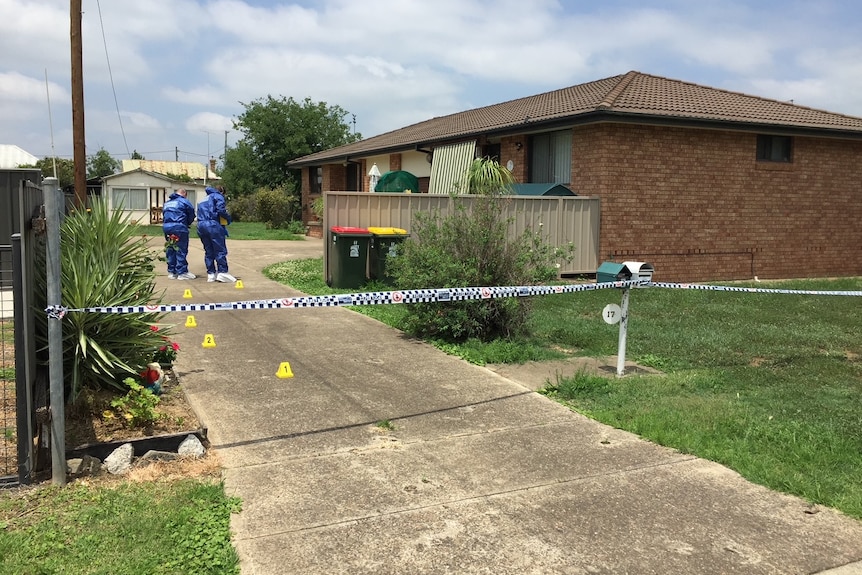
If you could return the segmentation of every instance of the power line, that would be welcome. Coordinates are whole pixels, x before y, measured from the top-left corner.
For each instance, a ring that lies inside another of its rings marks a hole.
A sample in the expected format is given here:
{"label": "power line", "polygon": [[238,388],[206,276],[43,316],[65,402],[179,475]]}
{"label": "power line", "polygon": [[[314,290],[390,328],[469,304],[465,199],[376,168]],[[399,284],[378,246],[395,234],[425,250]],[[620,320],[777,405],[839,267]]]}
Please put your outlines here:
{"label": "power line", "polygon": [[131,158],[131,154],[129,151],[124,130],[119,108],[117,96],[112,74],[112,70],[109,58],[105,32],[99,0],[97,0],[97,5],[105,52],[109,76],[114,98],[120,128],[126,150],[126,154]]}

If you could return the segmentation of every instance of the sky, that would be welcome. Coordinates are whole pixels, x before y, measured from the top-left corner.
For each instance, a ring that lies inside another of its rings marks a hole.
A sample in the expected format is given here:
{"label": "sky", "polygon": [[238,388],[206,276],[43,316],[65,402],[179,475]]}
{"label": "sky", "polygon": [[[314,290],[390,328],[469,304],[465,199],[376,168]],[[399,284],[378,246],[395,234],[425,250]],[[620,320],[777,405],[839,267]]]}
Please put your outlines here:
{"label": "sky", "polygon": [[[137,151],[147,159],[205,162],[207,157],[219,158],[243,136],[232,124],[250,102],[272,96],[336,104],[348,112],[345,121],[365,138],[436,117],[635,71],[862,117],[862,3],[851,0],[474,0],[82,0],[85,143],[88,156],[103,148],[120,161]],[[0,144],[15,144],[39,158],[73,156],[71,89],[70,6],[67,0],[0,0]]]}

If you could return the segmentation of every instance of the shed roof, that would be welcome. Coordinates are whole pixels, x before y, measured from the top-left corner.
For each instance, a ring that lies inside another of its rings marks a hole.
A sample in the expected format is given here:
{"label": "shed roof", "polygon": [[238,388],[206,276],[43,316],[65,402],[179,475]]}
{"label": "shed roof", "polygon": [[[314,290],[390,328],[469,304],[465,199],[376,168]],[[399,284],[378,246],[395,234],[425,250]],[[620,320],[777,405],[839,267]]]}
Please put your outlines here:
{"label": "shed roof", "polygon": [[754,130],[776,129],[842,137],[862,138],[862,118],[819,110],[794,104],[642,73],[632,72],[553,91],[435,118],[353,143],[302,157],[288,163],[293,167],[323,163],[332,160],[413,149],[484,135],[504,135],[596,122],[671,123]]}
{"label": "shed roof", "polygon": [[27,152],[18,146],[9,144],[0,144],[0,169],[9,169],[16,168],[22,165],[34,165],[40,159]]}
{"label": "shed roof", "polygon": [[186,175],[196,180],[212,179],[219,179],[218,175],[201,163],[193,162],[165,161],[148,160],[122,160],[122,172],[132,171],[139,168],[145,171],[162,174],[182,175]]}

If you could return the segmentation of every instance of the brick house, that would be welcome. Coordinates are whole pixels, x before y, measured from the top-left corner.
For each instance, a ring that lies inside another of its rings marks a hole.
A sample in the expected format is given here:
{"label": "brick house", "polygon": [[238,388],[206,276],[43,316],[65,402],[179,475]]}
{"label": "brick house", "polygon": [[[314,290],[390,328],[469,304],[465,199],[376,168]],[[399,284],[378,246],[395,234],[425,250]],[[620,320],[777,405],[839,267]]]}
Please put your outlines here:
{"label": "brick house", "polygon": [[376,162],[380,171],[404,169],[419,177],[420,192],[448,193],[457,173],[472,156],[495,156],[522,183],[563,183],[579,194],[601,197],[600,257],[604,260],[639,260],[653,263],[660,281],[689,281],[862,275],[862,119],[632,71],[625,74],[438,118],[294,160],[290,166],[302,169],[303,207],[325,190],[369,191],[368,169]]}

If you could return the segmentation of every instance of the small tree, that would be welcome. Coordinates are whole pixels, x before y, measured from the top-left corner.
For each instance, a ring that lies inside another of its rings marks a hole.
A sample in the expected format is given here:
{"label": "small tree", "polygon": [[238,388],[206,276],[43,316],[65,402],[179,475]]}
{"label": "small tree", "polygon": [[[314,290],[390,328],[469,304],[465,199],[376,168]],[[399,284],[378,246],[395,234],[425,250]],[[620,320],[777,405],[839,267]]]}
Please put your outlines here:
{"label": "small tree", "polygon": [[87,157],[87,178],[104,177],[118,172],[121,167],[121,163],[114,158],[104,149],[100,148],[95,154]]}
{"label": "small tree", "polygon": [[[516,238],[509,238],[510,221],[504,216],[505,194],[513,182],[511,174],[492,159],[479,159],[471,165],[466,178],[468,190],[477,193],[468,202],[454,195],[455,212],[445,218],[437,214],[419,213],[414,217],[413,237],[401,244],[399,256],[388,261],[388,271],[401,289],[410,289],[479,286],[528,285],[556,279],[555,259],[568,257],[545,243],[540,231],[528,231]],[[530,309],[530,298],[501,298],[495,299],[429,304],[411,304],[405,322],[408,330],[417,335],[453,341],[461,341],[471,338],[486,340],[519,335],[525,332]]]}
{"label": "small tree", "polygon": [[21,165],[20,168],[30,168],[34,167],[41,170],[43,177],[57,177],[60,189],[63,189],[74,184],[74,161],[70,159],[56,158],[45,157],[34,164],[36,165]]}

